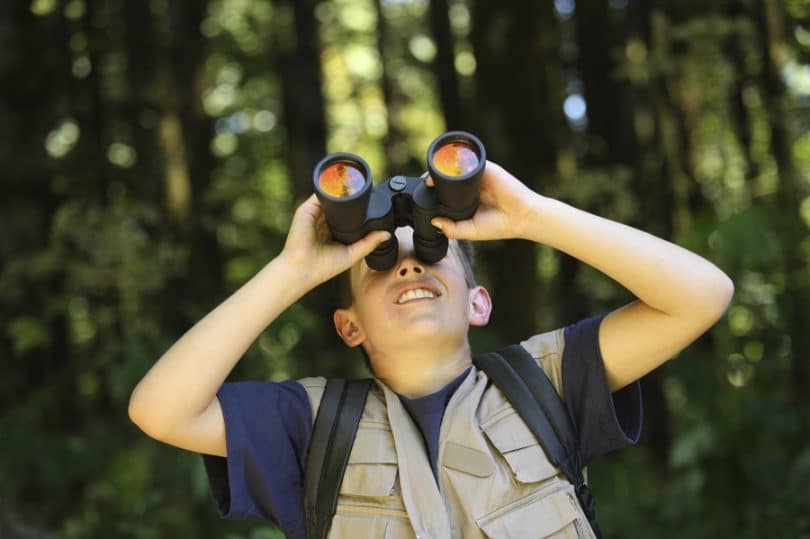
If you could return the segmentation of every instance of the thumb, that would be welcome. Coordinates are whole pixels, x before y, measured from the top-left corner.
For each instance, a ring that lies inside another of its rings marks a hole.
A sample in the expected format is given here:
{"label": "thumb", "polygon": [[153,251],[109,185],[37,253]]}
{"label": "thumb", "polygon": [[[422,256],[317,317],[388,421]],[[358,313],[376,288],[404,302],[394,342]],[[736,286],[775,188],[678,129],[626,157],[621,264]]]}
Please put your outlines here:
{"label": "thumb", "polygon": [[350,258],[353,264],[369,254],[381,244],[391,239],[391,234],[387,231],[374,231],[369,233],[364,237],[348,246]]}
{"label": "thumb", "polygon": [[431,224],[439,228],[446,237],[454,239],[462,239],[475,240],[477,236],[477,230],[475,225],[471,219],[458,221],[454,221],[448,218],[441,217],[437,217],[431,220]]}

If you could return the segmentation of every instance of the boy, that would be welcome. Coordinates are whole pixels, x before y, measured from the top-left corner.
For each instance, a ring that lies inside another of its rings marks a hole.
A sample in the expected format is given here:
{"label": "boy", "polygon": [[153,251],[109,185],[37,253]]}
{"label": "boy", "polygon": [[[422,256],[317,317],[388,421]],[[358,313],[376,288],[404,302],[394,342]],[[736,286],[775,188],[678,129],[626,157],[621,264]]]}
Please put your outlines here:
{"label": "boy", "polygon": [[584,466],[597,455],[638,439],[641,413],[638,379],[679,352],[720,319],[733,295],[733,284],[723,272],[695,254],[633,228],[601,218],[533,192],[500,166],[488,161],[482,181],[480,207],[472,219],[456,223],[439,217],[433,221],[452,241],[446,257],[434,265],[424,265],[413,255],[410,229],[398,229],[399,259],[389,271],[371,271],[362,259],[390,235],[379,230],[348,246],[330,242],[322,210],[314,195],[297,209],[283,251],[239,290],[199,322],[165,353],[132,392],[130,418],[151,437],[204,455],[212,488],[222,516],[273,520],[290,537],[304,537],[303,467],[324,380],[317,378],[279,383],[222,383],[249,345],[282,311],[314,287],[349,269],[351,301],[333,313],[336,330],[347,345],[364,349],[378,383],[370,391],[344,477],[329,537],[594,537],[570,485],[555,469],[502,394],[471,363],[468,328],[486,325],[493,304],[486,289],[473,283],[461,240],[526,239],[559,249],[613,277],[639,299],[606,315],[533,337],[521,343],[542,366],[563,398],[578,435]]}

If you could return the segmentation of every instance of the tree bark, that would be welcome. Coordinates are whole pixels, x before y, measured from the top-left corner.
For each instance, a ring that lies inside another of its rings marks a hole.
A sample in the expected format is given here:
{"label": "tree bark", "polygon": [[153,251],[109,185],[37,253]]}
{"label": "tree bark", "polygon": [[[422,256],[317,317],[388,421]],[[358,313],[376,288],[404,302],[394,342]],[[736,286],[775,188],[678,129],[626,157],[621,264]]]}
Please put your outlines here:
{"label": "tree bark", "polygon": [[617,80],[615,74],[617,66],[616,56],[624,53],[619,32],[613,19],[618,16],[612,13],[607,0],[594,0],[587,2],[577,2],[575,16],[579,59],[578,63],[584,87],[584,95],[587,105],[589,153],[585,156],[586,164],[618,163],[630,166],[635,165],[636,143],[633,131],[631,89],[628,83]]}
{"label": "tree bark", "polygon": [[[665,239],[672,240],[674,201],[672,168],[667,165],[667,146],[663,141],[669,132],[665,126],[673,124],[669,113],[665,75],[659,74],[648,79],[648,84],[634,88],[635,114],[647,118],[650,123],[649,133],[636,131],[637,145],[633,187],[640,211],[635,225],[640,226]],[[663,390],[663,367],[650,373],[641,380],[644,391],[644,441],[657,464],[656,470],[667,471],[672,440],[671,416]],[[651,2],[644,0],[634,7],[630,15],[634,28],[648,54],[656,54],[663,58],[672,55],[667,36],[661,32],[664,25],[654,23],[654,17],[659,16],[653,11]]]}
{"label": "tree bark", "polygon": [[160,106],[156,99],[158,92],[157,80],[158,66],[158,38],[154,27],[155,21],[147,2],[125,2],[123,6],[124,20],[124,44],[127,60],[127,90],[123,107],[126,120],[132,131],[132,141],[137,157],[137,177],[131,177],[126,188],[140,199],[152,202],[160,207],[162,193],[160,179],[165,162],[162,148],[158,141],[158,117]]}
{"label": "tree bark", "polygon": [[437,54],[434,64],[434,71],[436,78],[439,96],[446,127],[451,130],[464,128],[465,122],[460,95],[458,78],[455,66],[454,42],[448,12],[448,4],[446,0],[430,0],[429,5],[429,16],[431,29],[437,49]]}
{"label": "tree bark", "polygon": [[[770,123],[770,148],[777,167],[780,179],[777,194],[781,218],[779,222],[780,236],[783,241],[783,264],[786,281],[781,301],[785,325],[791,344],[793,394],[799,410],[810,409],[810,344],[810,319],[807,315],[807,306],[810,302],[810,280],[807,275],[806,265],[801,258],[799,244],[806,234],[806,228],[800,218],[800,197],[799,176],[792,153],[793,138],[790,122],[792,104],[786,90],[781,74],[786,59],[782,12],[778,2],[771,0],[756,0],[755,5],[755,16],[759,32],[763,64],[764,103]],[[803,413],[802,438],[806,439],[810,428],[810,417]]]}
{"label": "tree bark", "polygon": [[[312,176],[313,167],[326,153],[326,125],[321,70],[321,48],[317,22],[314,15],[315,0],[294,1],[286,0],[275,0],[274,30],[276,34],[274,61],[278,68],[278,76],[282,85],[283,121],[286,134],[284,149],[295,201],[298,203],[313,193]],[[310,368],[328,351],[342,345],[331,326],[332,315],[337,305],[337,294],[333,286],[320,286],[308,293],[302,300],[302,305],[320,321],[322,330],[312,332],[296,346],[296,354],[310,361]]]}
{"label": "tree bark", "polygon": [[[558,56],[559,37],[556,18],[551,2],[526,3],[515,0],[495,3],[479,0],[473,7],[473,29],[471,36],[477,64],[475,78],[477,107],[474,123],[487,148],[489,158],[503,165],[531,188],[540,192],[556,179],[559,138],[566,131],[561,105],[562,83],[560,62]],[[483,255],[494,294],[495,306],[492,319],[505,341],[514,342],[538,332],[541,289],[536,267],[536,246],[528,242],[507,241],[485,248]]]}
{"label": "tree bark", "polygon": [[316,4],[315,0],[276,0],[275,30],[276,34],[276,60],[282,91],[284,126],[287,137],[285,146],[286,160],[296,202],[312,194],[312,168],[326,153],[326,132],[324,102],[322,87],[320,42],[314,12]]}
{"label": "tree bark", "polygon": [[212,132],[212,121],[203,109],[202,96],[206,81],[205,67],[207,43],[199,28],[207,9],[207,2],[187,2],[169,2],[168,13],[171,32],[170,51],[171,86],[174,90],[169,110],[164,112],[164,130],[168,129],[177,146],[173,149],[175,165],[182,170],[184,164],[187,176],[188,194],[188,210],[179,212],[182,221],[178,230],[180,236],[189,245],[188,270],[178,289],[178,312],[187,324],[197,320],[210,306],[211,299],[224,296],[223,262],[213,223],[218,222],[221,209],[210,207],[206,202],[206,196],[213,180],[214,158],[210,151]]}
{"label": "tree bark", "polygon": [[383,144],[386,161],[384,170],[379,170],[379,180],[402,171],[409,170],[410,158],[407,139],[407,135],[401,127],[400,114],[407,102],[407,97],[401,90],[391,72],[389,60],[393,57],[395,48],[392,42],[392,33],[385,16],[382,0],[375,0],[378,18],[377,33],[377,43],[382,65],[381,83],[387,114],[387,131]]}

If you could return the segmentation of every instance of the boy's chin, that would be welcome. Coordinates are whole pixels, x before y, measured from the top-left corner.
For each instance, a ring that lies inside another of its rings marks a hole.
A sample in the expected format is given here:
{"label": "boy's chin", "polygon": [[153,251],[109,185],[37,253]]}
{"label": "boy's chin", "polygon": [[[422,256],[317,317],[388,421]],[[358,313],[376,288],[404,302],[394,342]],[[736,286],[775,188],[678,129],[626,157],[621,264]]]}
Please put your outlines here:
{"label": "boy's chin", "polygon": [[[417,338],[423,338],[429,340],[446,341],[450,335],[454,330],[451,324],[445,319],[435,316],[420,316],[409,319],[402,329],[403,336],[407,335],[408,339]],[[468,328],[458,328],[458,333],[466,333]]]}

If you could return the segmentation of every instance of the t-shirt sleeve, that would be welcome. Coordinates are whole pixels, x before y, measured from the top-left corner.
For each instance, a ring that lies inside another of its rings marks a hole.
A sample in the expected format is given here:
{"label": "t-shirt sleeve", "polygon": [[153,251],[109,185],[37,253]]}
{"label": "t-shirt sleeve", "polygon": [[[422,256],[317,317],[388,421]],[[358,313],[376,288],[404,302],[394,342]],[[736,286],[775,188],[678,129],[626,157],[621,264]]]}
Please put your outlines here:
{"label": "t-shirt sleeve", "polygon": [[312,432],[312,414],[306,391],[298,382],[240,382],[224,384],[217,393],[224,416],[228,457],[203,455],[206,472],[219,513],[223,518],[256,519],[274,522],[290,537],[304,537],[303,504],[303,474],[307,450]]}
{"label": "t-shirt sleeve", "polygon": [[593,458],[623,446],[636,443],[640,437],[642,420],[641,384],[637,381],[611,394],[598,341],[600,323],[605,316],[599,316],[580,321],[564,328],[565,344],[561,362],[563,394],[566,405],[577,429],[583,465],[587,465]]}

